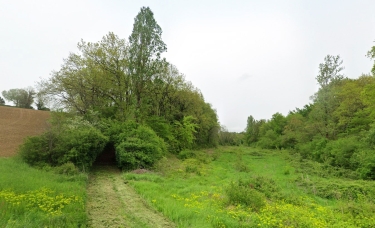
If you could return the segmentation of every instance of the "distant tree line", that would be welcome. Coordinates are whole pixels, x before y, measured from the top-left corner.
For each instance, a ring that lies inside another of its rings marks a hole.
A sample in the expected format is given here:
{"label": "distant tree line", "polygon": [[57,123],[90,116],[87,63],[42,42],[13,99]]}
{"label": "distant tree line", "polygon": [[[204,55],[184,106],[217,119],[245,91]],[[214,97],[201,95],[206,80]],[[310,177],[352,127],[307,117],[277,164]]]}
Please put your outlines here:
{"label": "distant tree line", "polygon": [[[13,102],[16,107],[22,108],[33,109],[33,104],[35,104],[37,109],[40,110],[49,110],[49,108],[45,107],[46,102],[43,100],[45,99],[41,93],[37,93],[33,87],[27,87],[29,88],[21,89],[11,89],[7,91],[6,90],[2,91],[2,94],[4,98],[8,101]],[[0,105],[5,105],[5,101],[4,99],[0,97]]]}
{"label": "distant tree line", "polygon": [[[247,145],[265,148],[289,148],[306,158],[312,159],[330,165],[356,171],[361,178],[370,179],[375,179],[375,124],[374,120],[375,114],[375,63],[371,74],[365,74],[356,79],[348,79],[342,74],[343,62],[339,56],[327,55],[324,60],[319,66],[319,73],[316,78],[320,88],[311,98],[313,102],[301,108],[297,108],[285,116],[279,113],[275,113],[270,120],[255,120],[253,116],[248,117],[245,132],[245,141]],[[370,58],[375,59],[375,47],[367,54]]]}
{"label": "distant tree line", "polygon": [[[43,107],[43,101],[47,100],[59,105],[60,111],[71,114],[70,120],[54,120],[50,131],[37,140],[27,142],[22,150],[25,158],[32,163],[38,163],[33,154],[28,152],[28,148],[35,148],[29,151],[44,152],[42,163],[57,165],[70,161],[81,167],[89,167],[105,144],[112,144],[116,149],[118,166],[134,168],[150,166],[167,151],[177,153],[185,149],[200,147],[212,147],[218,145],[218,136],[219,126],[216,112],[209,103],[205,102],[204,98],[201,92],[189,82],[185,80],[184,75],[179,72],[177,68],[161,56],[167,49],[166,45],[161,38],[162,30],[155,20],[151,9],[143,6],[134,20],[133,30],[128,39],[123,39],[111,32],[106,35],[98,42],[93,43],[82,41],[78,43],[78,53],[71,53],[64,61],[60,69],[51,73],[51,77],[38,83],[39,90],[37,94],[39,104]],[[74,135],[79,138],[80,130],[82,140],[87,139],[86,144],[94,143],[98,149],[88,146],[83,149],[82,142],[71,139],[69,135]],[[71,133],[72,123],[86,127],[77,128]],[[81,160],[80,155],[92,157]],[[36,148],[40,148],[48,148],[47,152]],[[60,149],[64,147],[65,155]]]}

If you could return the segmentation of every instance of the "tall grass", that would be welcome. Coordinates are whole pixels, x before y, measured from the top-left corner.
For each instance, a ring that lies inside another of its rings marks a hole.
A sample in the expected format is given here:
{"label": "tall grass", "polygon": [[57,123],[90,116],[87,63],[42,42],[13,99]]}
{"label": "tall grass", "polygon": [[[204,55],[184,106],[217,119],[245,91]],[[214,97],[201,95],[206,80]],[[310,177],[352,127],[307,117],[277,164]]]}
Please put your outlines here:
{"label": "tall grass", "polygon": [[[337,177],[322,177],[309,173],[297,172],[294,163],[286,159],[286,154],[279,150],[275,151],[236,147],[225,147],[213,152],[221,155],[214,159],[212,153],[206,153],[206,159],[202,159],[202,151],[184,160],[179,160],[172,158],[166,158],[157,165],[158,169],[153,173],[137,174],[125,172],[124,177],[150,205],[168,217],[180,227],[375,227],[375,220],[372,215],[375,211],[374,203],[371,199],[372,194],[370,190],[354,199],[321,197],[325,195],[313,191],[314,186],[305,181],[306,177],[313,178],[315,184],[319,183],[319,186],[328,185],[320,188],[325,190],[329,187],[328,182],[338,182]],[[371,189],[372,184],[368,182],[356,182],[357,186],[362,184],[364,189]],[[339,179],[342,186],[346,186],[345,182],[350,180]],[[305,177],[302,183],[301,176]],[[162,171],[158,175],[158,170]]]}
{"label": "tall grass", "polygon": [[56,174],[53,170],[45,171],[32,168],[17,158],[0,158],[0,227],[78,227],[85,226],[86,222],[86,214],[84,204],[85,200],[86,182],[87,177],[83,174],[69,176],[60,174]]}

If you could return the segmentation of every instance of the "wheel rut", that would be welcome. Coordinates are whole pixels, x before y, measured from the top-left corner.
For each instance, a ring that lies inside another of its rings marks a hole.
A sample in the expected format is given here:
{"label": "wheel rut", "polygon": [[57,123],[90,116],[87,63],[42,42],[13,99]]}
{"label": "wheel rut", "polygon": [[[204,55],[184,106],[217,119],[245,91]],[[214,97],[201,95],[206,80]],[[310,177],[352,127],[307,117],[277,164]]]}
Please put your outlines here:
{"label": "wheel rut", "polygon": [[137,194],[133,188],[125,183],[120,171],[114,167],[110,166],[96,166],[90,175],[87,190],[87,202],[86,207],[88,218],[88,227],[127,227],[131,228],[146,227],[144,228],[150,227],[154,228],[158,227],[163,228],[176,227],[174,224],[161,214],[155,211],[147,205],[145,201]]}

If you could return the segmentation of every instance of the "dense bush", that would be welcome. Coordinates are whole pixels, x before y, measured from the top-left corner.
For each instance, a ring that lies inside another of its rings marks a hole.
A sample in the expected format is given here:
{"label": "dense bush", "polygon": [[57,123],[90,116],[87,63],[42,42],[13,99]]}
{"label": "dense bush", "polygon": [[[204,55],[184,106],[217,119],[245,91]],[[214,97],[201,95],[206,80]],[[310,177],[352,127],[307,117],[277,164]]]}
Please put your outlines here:
{"label": "dense bush", "polygon": [[267,130],[264,136],[261,137],[257,144],[259,147],[267,149],[273,149],[280,148],[281,144],[281,137],[273,130]]}
{"label": "dense bush", "polygon": [[251,208],[255,211],[259,211],[264,205],[265,207],[265,196],[249,185],[246,184],[246,182],[239,181],[237,182],[233,182],[227,187],[226,192],[228,203],[228,204],[233,205],[242,205],[247,206]]}
{"label": "dense bush", "polygon": [[346,138],[341,138],[337,140],[333,141],[329,141],[323,151],[321,157],[326,159],[324,160],[329,160],[329,164],[340,167],[349,168],[351,168],[356,169],[355,164],[352,164],[352,160],[351,159],[353,155],[354,154],[362,147],[361,143],[358,138],[354,137],[348,137]]}
{"label": "dense bush", "polygon": [[163,139],[159,138],[153,130],[146,126],[139,125],[134,129],[122,133],[118,136],[118,140],[115,145],[116,151],[116,159],[119,167],[123,169],[127,169],[146,168],[151,167],[157,160],[161,158],[166,151],[166,146]]}
{"label": "dense bush", "polygon": [[73,119],[68,119],[64,121],[59,125],[54,125],[46,132],[40,136],[29,137],[20,148],[20,155],[26,162],[32,165],[41,165],[46,164],[54,166],[59,166],[69,162],[71,162],[77,167],[82,170],[84,170],[92,166],[93,163],[98,155],[103,149],[108,141],[108,137],[105,136],[97,129],[88,122],[80,118]]}
{"label": "dense bush", "polygon": [[323,198],[330,199],[334,199],[357,200],[364,199],[367,201],[373,201],[375,196],[375,187],[373,183],[360,180],[356,180],[350,181],[339,179],[332,179],[327,180],[321,179],[317,179],[300,176],[295,180],[297,185],[301,188],[308,193],[316,195]]}

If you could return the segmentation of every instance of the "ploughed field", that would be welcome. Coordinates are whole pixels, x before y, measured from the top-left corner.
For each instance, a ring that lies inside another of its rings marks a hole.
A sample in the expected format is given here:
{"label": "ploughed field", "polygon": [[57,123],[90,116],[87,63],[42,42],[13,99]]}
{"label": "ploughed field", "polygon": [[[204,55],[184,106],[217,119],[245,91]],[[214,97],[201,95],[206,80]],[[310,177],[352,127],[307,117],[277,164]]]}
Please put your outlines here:
{"label": "ploughed field", "polygon": [[17,152],[18,147],[22,144],[24,139],[29,136],[39,135],[46,129],[47,125],[47,121],[50,116],[50,112],[46,111],[33,110],[29,109],[16,108],[14,107],[0,106],[0,157],[7,157],[15,155]]}

